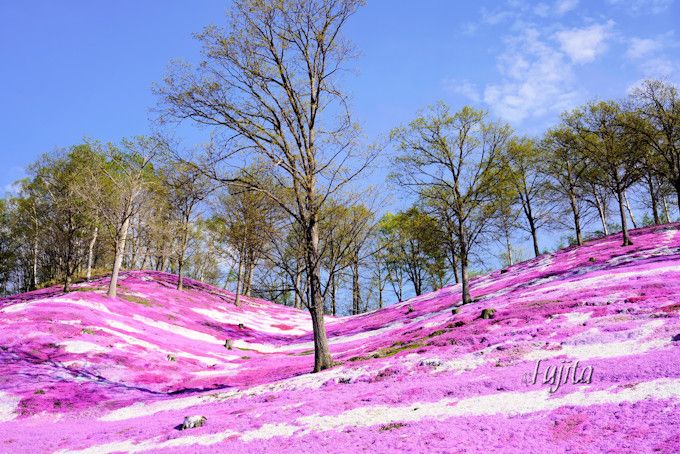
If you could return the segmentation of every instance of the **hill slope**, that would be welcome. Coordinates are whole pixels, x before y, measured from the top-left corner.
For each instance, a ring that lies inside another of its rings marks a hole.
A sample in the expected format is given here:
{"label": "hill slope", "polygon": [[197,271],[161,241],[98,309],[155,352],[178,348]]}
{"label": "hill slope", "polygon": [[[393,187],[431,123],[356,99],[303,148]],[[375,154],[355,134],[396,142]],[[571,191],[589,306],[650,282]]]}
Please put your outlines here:
{"label": "hill slope", "polygon": [[[313,349],[308,313],[250,298],[235,308],[232,294],[191,280],[185,292],[174,291],[175,276],[139,270],[124,274],[118,299],[105,298],[106,279],[80,285],[69,295],[52,288],[0,300],[0,452],[115,452],[119,451],[334,452],[486,452],[496,449],[506,452],[595,451],[626,452],[630,450],[673,452],[680,444],[680,225],[634,230],[632,247],[622,248],[617,235],[545,256],[475,279],[471,289],[476,301],[452,314],[451,308],[460,304],[460,288],[456,285],[368,314],[327,320],[331,348],[338,367],[312,375]],[[180,432],[176,427],[190,414],[207,417],[205,426]],[[542,382],[561,371],[563,379],[552,385]],[[479,318],[486,307],[496,311],[492,319]],[[233,349],[224,348],[225,339],[233,340]]]}

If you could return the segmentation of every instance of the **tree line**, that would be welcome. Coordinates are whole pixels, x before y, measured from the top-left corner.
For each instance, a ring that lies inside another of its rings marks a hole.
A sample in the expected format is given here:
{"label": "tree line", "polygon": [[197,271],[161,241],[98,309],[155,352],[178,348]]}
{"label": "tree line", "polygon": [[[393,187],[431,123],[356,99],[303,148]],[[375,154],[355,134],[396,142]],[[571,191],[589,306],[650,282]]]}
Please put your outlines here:
{"label": "tree line", "polygon": [[[482,110],[468,105],[456,111],[442,102],[425,109],[411,121],[392,130],[387,145],[363,147],[340,81],[356,51],[341,33],[349,19],[363,3],[359,0],[284,0],[277,2],[238,0],[230,9],[227,28],[209,27],[196,36],[203,46],[203,60],[197,67],[177,62],[155,89],[160,124],[189,121],[212,129],[212,141],[189,154],[162,136],[129,138],[110,145],[91,140],[42,156],[30,167],[16,194],[0,202],[0,293],[7,294],[58,283],[68,292],[75,281],[109,274],[108,296],[115,297],[120,269],[151,269],[178,274],[177,289],[183,290],[185,276],[233,289],[237,306],[241,295],[256,296],[310,311],[315,345],[315,372],[332,366],[323,315],[355,314],[382,307],[387,298],[400,300],[453,282],[461,283],[461,303],[473,302],[469,281],[493,250],[500,248],[502,261],[508,266],[524,258],[516,241],[529,237],[535,257],[545,250],[540,238],[545,232],[570,231],[569,243],[583,244],[590,226],[597,225],[594,235],[621,231],[623,245],[630,245],[629,225],[669,223],[680,200],[680,111],[676,86],[660,81],[645,81],[624,100],[592,102],[562,115],[560,122],[540,137],[523,137]],[[362,186],[360,178],[380,159],[390,160],[390,181],[414,203],[395,213],[384,213],[381,195]],[[635,212],[650,213],[636,221]]]}

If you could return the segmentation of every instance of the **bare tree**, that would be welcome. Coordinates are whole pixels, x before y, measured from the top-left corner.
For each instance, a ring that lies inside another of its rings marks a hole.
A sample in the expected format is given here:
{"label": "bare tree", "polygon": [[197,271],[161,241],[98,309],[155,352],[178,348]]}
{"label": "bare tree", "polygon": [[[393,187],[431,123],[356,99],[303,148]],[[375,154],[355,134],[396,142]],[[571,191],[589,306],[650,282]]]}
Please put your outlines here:
{"label": "bare tree", "polygon": [[115,247],[112,273],[107,294],[111,298],[116,298],[118,276],[121,268],[126,247],[131,220],[141,210],[143,197],[153,175],[152,160],[161,152],[163,144],[155,138],[138,137],[133,140],[123,140],[120,147],[110,144],[103,150],[99,144],[90,144],[94,148],[100,149],[108,157],[97,165],[91,179],[93,183],[88,194],[91,202],[98,210],[99,217],[113,241]]}
{"label": "bare tree", "polygon": [[171,161],[165,168],[163,174],[163,183],[168,187],[170,207],[176,212],[179,223],[177,259],[177,271],[178,277],[177,290],[183,290],[183,272],[185,257],[190,236],[191,224],[198,205],[206,198],[213,189],[209,180],[204,173],[192,165],[183,161]]}
{"label": "bare tree", "polygon": [[[366,161],[357,164],[353,153],[355,132],[345,98],[336,82],[353,50],[341,39],[341,32],[348,20],[363,2],[359,0],[285,0],[274,2],[251,0],[236,0],[231,7],[227,31],[208,26],[198,37],[204,45],[206,59],[194,71],[183,65],[167,77],[164,85],[157,90],[164,102],[164,118],[191,119],[199,123],[219,127],[230,134],[230,144],[250,156],[259,156],[274,177],[276,188],[251,185],[257,179],[231,180],[266,194],[278,203],[300,226],[305,251],[304,258],[309,298],[305,298],[312,319],[315,349],[315,372],[332,366],[325,329],[321,283],[321,255],[319,247],[319,213],[329,197],[338,192],[365,167]],[[224,151],[215,160],[226,159]]]}
{"label": "bare tree", "polygon": [[456,222],[455,236],[461,265],[462,299],[463,303],[471,302],[468,271],[470,252],[488,230],[496,199],[494,192],[495,182],[503,176],[498,161],[502,150],[512,133],[509,126],[488,121],[485,112],[466,107],[455,113],[451,113],[446,105],[441,103],[429,109],[425,115],[415,119],[406,127],[394,130],[391,135],[402,153],[395,159],[394,177],[399,184],[412,189],[424,199],[437,197],[439,206],[448,206]]}

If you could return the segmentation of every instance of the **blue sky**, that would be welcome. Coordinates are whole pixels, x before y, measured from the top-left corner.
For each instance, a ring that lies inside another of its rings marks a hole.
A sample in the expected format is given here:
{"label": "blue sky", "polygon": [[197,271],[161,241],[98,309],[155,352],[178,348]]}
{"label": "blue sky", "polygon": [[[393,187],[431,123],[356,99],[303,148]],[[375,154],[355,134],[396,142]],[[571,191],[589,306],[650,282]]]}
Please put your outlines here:
{"label": "blue sky", "polygon": [[[455,106],[472,103],[511,123],[521,133],[537,134],[553,123],[559,112],[592,98],[620,97],[641,78],[663,76],[677,82],[680,69],[680,29],[680,0],[547,0],[539,2],[503,1],[372,0],[351,20],[346,33],[361,52],[353,72],[345,76],[345,86],[352,95],[354,111],[368,141],[372,141],[413,117],[418,109],[441,99]],[[43,152],[77,143],[84,137],[109,140],[150,132],[149,109],[156,103],[150,85],[161,79],[170,58],[181,57],[194,61],[200,49],[190,35],[209,23],[223,23],[228,2],[215,0],[73,1],[64,2],[0,0],[0,131],[0,193],[23,174],[23,169]],[[188,132],[187,142],[200,141],[199,133]]]}

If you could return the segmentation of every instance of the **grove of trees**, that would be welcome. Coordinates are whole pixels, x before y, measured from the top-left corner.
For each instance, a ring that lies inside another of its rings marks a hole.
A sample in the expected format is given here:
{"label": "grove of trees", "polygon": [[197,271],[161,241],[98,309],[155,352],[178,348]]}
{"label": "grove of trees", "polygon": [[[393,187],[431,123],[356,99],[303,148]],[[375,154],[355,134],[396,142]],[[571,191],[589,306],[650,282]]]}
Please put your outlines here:
{"label": "grove of trees", "polygon": [[[323,315],[357,314],[453,283],[460,283],[462,305],[475,299],[469,282],[474,273],[493,267],[498,259],[505,267],[522,259],[525,240],[536,257],[547,250],[547,236],[563,233],[570,244],[581,244],[589,238],[620,231],[622,247],[631,245],[630,226],[672,222],[680,209],[680,106],[677,87],[665,81],[648,80],[624,99],[592,102],[563,114],[559,122],[539,137],[523,137],[479,107],[467,106],[455,109],[441,102],[425,109],[404,125],[395,125],[384,147],[363,147],[339,76],[350,68],[354,50],[341,32],[362,3],[358,0],[235,0],[226,30],[210,26],[198,35],[205,57],[197,67],[177,63],[155,89],[162,123],[183,121],[208,126],[214,133],[210,142],[197,153],[184,153],[162,136],[138,137],[107,144],[89,140],[43,155],[27,169],[27,177],[16,183],[16,192],[0,200],[0,294],[6,295],[58,284],[68,293],[76,281],[110,275],[107,296],[116,297],[120,270],[150,269],[178,274],[177,289],[182,291],[188,276],[233,290],[237,306],[244,294],[310,310],[315,348],[314,371],[332,366]],[[379,161],[390,163],[389,179],[401,201],[395,213],[377,205],[376,193],[361,185],[361,176]]]}

